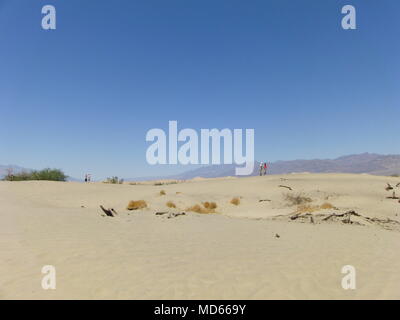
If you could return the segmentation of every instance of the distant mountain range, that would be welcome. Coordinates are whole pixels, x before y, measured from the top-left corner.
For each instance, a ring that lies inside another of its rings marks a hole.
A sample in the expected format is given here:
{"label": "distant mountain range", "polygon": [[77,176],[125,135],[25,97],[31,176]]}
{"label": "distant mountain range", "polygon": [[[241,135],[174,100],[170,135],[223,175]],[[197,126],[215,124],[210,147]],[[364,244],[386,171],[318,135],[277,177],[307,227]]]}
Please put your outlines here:
{"label": "distant mountain range", "polygon": [[[341,173],[366,173],[376,175],[389,175],[400,174],[400,155],[383,155],[367,153],[351,155],[340,157],[336,159],[324,159],[302,160],[280,161],[269,163],[268,174],[282,174],[306,172],[315,173],[328,173],[332,172]],[[234,165],[216,165],[203,167],[185,172],[181,174],[164,177],[162,179],[176,179],[183,180],[192,179],[197,177],[210,178],[229,176],[235,176],[235,168],[238,166]],[[260,162],[256,162],[254,168],[253,175],[258,175]]]}
{"label": "distant mountain range", "polygon": [[[332,159],[294,160],[288,161],[278,161],[269,163],[268,174],[282,174],[306,172],[315,173],[329,173],[333,172],[340,173],[366,173],[376,175],[400,175],[400,155],[385,155],[366,153],[361,154],[350,155]],[[147,177],[124,179],[128,181],[155,180],[167,179],[186,180],[198,177],[207,178],[213,178],[229,176],[235,176],[235,169],[238,165],[233,164],[229,165],[217,165],[207,166],[188,171],[178,174],[166,176],[152,177]],[[0,178],[4,177],[7,173],[7,168],[12,168],[14,174],[23,171],[28,171],[32,170],[13,165],[0,165]],[[254,168],[253,175],[258,175],[260,162],[256,162]],[[70,181],[81,181],[77,179],[69,178]]]}

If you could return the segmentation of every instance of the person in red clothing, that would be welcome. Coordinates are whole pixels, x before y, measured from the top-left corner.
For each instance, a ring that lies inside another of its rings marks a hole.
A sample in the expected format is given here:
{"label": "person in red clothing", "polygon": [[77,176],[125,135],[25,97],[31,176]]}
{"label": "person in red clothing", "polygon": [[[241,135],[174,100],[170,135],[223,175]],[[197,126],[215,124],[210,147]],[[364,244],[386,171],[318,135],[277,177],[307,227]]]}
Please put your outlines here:
{"label": "person in red clothing", "polygon": [[266,162],[264,162],[264,175],[266,175],[268,166]]}

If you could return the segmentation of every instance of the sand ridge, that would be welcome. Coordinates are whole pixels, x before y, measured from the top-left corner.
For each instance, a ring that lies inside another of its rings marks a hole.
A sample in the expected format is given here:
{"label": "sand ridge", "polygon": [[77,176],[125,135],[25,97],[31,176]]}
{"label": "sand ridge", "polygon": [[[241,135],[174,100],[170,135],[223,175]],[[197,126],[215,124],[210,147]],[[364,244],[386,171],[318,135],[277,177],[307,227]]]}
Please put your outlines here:
{"label": "sand ridge", "polygon": [[[340,220],[323,223],[317,218],[352,211],[370,219],[400,222],[400,202],[386,198],[392,194],[385,189],[387,182],[394,186],[399,182],[399,178],[346,174],[294,174],[286,175],[232,179],[206,179],[159,185],[150,184],[124,185],[45,182],[0,182],[0,242],[2,263],[0,267],[0,298],[77,299],[268,299],[329,298],[400,299],[399,251],[400,247],[400,233],[394,228],[384,228],[378,224],[347,224]],[[333,208],[301,213],[307,218],[291,220],[299,205],[290,205],[287,200],[288,193],[311,199],[310,206],[318,207],[327,202],[332,204]],[[57,268],[57,290],[46,290],[41,289],[41,267],[48,263]],[[357,270],[357,290],[343,290],[340,284],[342,278],[341,267],[348,264],[354,265]],[[199,214],[185,211],[188,207],[206,201],[218,204],[214,214]],[[145,200],[149,207],[131,211],[125,209],[130,200]],[[103,217],[99,205],[113,209],[119,214],[115,217]],[[232,205],[231,199],[240,196],[240,204]],[[176,208],[166,207],[168,201],[175,202]],[[315,217],[314,223],[310,223],[310,215]],[[157,211],[169,214],[156,215]],[[357,222],[358,216],[350,218]],[[290,186],[290,190],[279,185]]]}

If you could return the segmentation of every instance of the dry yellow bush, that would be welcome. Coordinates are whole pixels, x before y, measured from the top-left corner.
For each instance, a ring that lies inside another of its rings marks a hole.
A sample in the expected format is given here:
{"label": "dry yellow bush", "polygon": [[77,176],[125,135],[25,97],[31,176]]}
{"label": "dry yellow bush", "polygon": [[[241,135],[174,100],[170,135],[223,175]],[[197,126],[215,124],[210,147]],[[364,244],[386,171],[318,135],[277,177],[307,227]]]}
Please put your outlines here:
{"label": "dry yellow bush", "polygon": [[147,207],[147,205],[146,201],[142,200],[137,200],[139,201],[130,201],[127,207],[127,210],[135,210],[145,208]]}
{"label": "dry yellow bush", "polygon": [[161,190],[159,194],[160,194],[160,196],[166,195],[166,194],[165,190]]}
{"label": "dry yellow bush", "polygon": [[332,209],[336,208],[330,203],[326,202],[324,203],[319,207],[322,209]]}
{"label": "dry yellow bush", "polygon": [[312,199],[308,197],[305,196],[301,193],[296,194],[286,193],[284,196],[285,201],[291,206],[296,205],[302,205],[306,203],[312,202]]}
{"label": "dry yellow bush", "polygon": [[233,197],[235,198],[231,199],[230,203],[237,206],[240,204],[240,199],[237,197]]}
{"label": "dry yellow bush", "polygon": [[170,201],[169,200],[166,204],[167,207],[172,208],[176,208],[176,206],[174,202]]}
{"label": "dry yellow bush", "polygon": [[319,206],[305,205],[299,205],[297,208],[296,213],[311,213],[319,210]]}
{"label": "dry yellow bush", "polygon": [[203,204],[204,208],[212,210],[213,209],[217,208],[217,204],[215,202],[211,202],[205,201],[207,202],[203,202]]}
{"label": "dry yellow bush", "polygon": [[334,209],[335,207],[331,204],[326,202],[321,205],[299,205],[297,208],[296,213],[310,213],[322,210],[330,209]]}
{"label": "dry yellow bush", "polygon": [[217,204],[214,202],[204,202],[203,205],[203,207],[197,204],[186,209],[186,211],[196,212],[197,213],[206,214],[215,213],[215,208],[217,208]]}

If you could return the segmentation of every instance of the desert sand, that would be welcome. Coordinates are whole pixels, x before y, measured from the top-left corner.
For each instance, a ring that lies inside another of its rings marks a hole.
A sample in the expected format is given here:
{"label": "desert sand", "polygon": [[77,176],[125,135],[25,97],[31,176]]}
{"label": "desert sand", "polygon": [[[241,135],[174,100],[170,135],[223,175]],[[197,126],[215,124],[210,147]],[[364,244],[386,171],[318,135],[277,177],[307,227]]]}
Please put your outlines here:
{"label": "desert sand", "polygon": [[[287,175],[241,178],[200,179],[172,184],[156,185],[152,183],[115,185],[102,183],[50,182],[39,181],[21,182],[0,182],[0,299],[400,299],[400,203],[395,199],[387,199],[394,191],[400,196],[399,178],[364,175],[336,174],[292,174]],[[56,269],[57,289],[44,291],[41,286],[42,275],[41,270],[43,265],[53,265]],[[343,275],[340,269],[345,265],[355,266],[357,274],[355,290],[344,290],[341,285]],[[203,214],[188,212],[187,208],[205,201],[216,202],[215,213]],[[130,200],[145,200],[148,208],[129,211],[125,208]],[[310,199],[302,204],[290,203],[288,194]],[[114,217],[106,217],[98,205],[113,209],[119,214]],[[335,217],[351,210],[361,216]],[[237,206],[229,202],[236,196],[241,201]],[[172,201],[177,208],[167,208],[166,201]],[[385,190],[389,182],[394,190]],[[172,215],[184,212],[180,217]]]}

